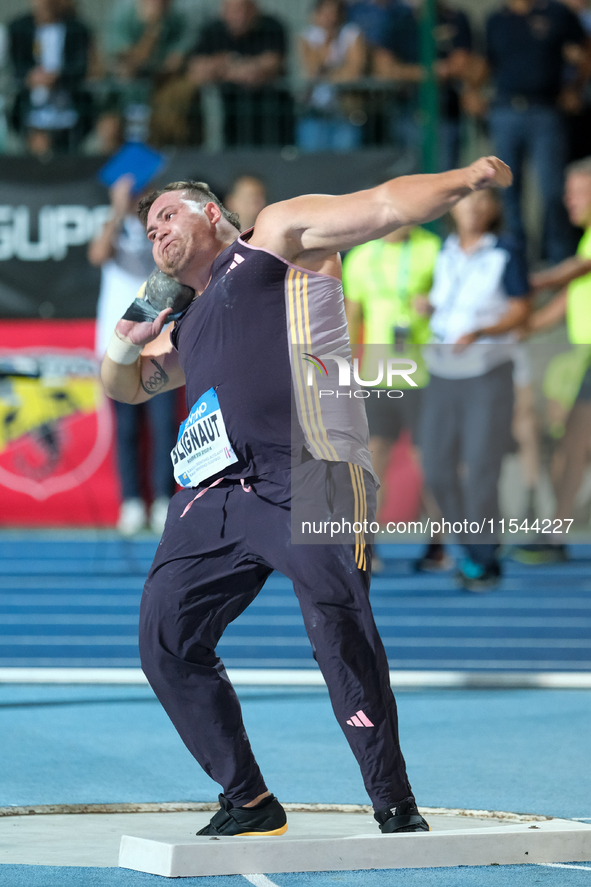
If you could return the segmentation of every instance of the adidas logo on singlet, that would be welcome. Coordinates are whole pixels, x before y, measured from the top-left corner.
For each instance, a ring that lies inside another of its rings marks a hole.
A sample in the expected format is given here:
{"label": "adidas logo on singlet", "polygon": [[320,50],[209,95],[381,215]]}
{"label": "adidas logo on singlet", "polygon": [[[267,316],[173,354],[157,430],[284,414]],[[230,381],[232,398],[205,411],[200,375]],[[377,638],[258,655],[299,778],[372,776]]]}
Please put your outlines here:
{"label": "adidas logo on singlet", "polygon": [[227,270],[226,274],[232,270],[245,261],[244,257],[237,253],[235,253],[234,258],[231,264]]}

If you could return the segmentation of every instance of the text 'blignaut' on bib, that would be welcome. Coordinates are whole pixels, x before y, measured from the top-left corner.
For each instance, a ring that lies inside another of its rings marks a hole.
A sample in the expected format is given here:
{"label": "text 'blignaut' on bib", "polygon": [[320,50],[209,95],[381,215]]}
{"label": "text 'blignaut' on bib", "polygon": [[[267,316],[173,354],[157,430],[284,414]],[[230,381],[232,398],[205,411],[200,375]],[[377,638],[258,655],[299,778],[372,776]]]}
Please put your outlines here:
{"label": "text 'blignaut' on bib", "polygon": [[204,480],[211,477],[238,460],[229,442],[217,395],[214,389],[210,388],[194,404],[186,420],[181,424],[176,445],[171,452],[175,479],[182,487],[195,487]]}

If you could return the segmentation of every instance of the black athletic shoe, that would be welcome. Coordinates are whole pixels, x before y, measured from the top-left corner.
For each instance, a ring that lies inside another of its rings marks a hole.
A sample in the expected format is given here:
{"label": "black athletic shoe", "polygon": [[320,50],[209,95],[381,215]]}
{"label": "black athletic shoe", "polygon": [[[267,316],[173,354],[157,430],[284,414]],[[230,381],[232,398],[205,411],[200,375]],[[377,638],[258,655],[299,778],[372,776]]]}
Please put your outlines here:
{"label": "black athletic shoe", "polygon": [[220,809],[212,818],[209,824],[199,831],[196,835],[229,836],[248,836],[281,835],[287,831],[287,820],[285,811],[273,794],[260,801],[255,807],[234,807],[224,795],[219,794]]}
{"label": "black athletic shoe", "polygon": [[420,815],[414,797],[409,797],[394,807],[389,807],[374,813],[374,818],[379,824],[380,829],[384,834],[414,832],[423,831],[430,831],[430,827],[424,818]]}

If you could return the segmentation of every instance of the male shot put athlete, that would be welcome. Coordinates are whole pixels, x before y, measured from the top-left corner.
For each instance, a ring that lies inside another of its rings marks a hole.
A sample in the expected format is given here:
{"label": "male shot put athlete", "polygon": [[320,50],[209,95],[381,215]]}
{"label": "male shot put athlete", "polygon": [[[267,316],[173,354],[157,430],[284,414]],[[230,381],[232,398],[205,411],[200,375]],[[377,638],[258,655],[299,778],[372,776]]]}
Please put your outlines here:
{"label": "male shot put athlete", "polygon": [[418,224],[442,215],[472,190],[510,185],[512,173],[500,160],[488,156],[459,171],[399,178],[373,189],[344,196],[307,195],[266,207],[252,230],[240,236],[238,221],[201,182],[176,182],[142,200],[140,210],[159,270],[195,290],[195,296],[174,326],[163,329],[171,310],[162,310],[154,320],[121,319],[101,368],[107,394],[122,402],[137,403],[185,383],[189,415],[173,458],[177,480],[185,487],[171,501],[164,533],[144,589],[141,609],[140,647],[143,670],[187,747],[207,773],[222,786],[221,808],[200,835],[281,834],[287,829],[285,811],[267,789],[245,733],[239,702],[215,648],[225,628],[252,602],[274,568],[292,579],[315,656],[327,683],[334,712],[358,762],[382,833],[428,830],[417,809],[399,745],[396,707],[389,683],[388,663],[369,605],[371,550],[362,537],[338,544],[292,544],[290,523],[291,481],[296,477],[323,491],[343,484],[350,491],[358,519],[373,518],[375,487],[367,445],[367,427],[361,400],[342,398],[321,409],[307,388],[297,352],[350,354],[340,280],[339,251],[381,237],[400,226]]}

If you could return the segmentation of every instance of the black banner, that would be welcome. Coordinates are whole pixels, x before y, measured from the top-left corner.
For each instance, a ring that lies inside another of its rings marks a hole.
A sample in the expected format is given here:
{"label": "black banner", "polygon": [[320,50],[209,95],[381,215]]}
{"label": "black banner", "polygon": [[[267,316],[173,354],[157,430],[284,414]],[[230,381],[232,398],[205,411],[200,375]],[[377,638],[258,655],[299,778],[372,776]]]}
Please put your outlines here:
{"label": "black banner", "polygon": [[[102,226],[109,213],[109,195],[95,177],[105,158],[60,157],[44,163],[32,158],[4,157],[0,166],[0,318],[94,318],[100,282],[100,270],[89,265],[86,255],[89,241]],[[412,159],[384,151],[370,151],[339,155],[331,154],[302,155],[290,148],[282,151],[232,151],[214,155],[196,151],[185,151],[172,154],[156,186],[172,181],[190,178],[206,181],[222,198],[236,176],[247,173],[260,177],[267,186],[269,203],[305,193],[344,193],[373,186],[386,179],[413,171]]]}

